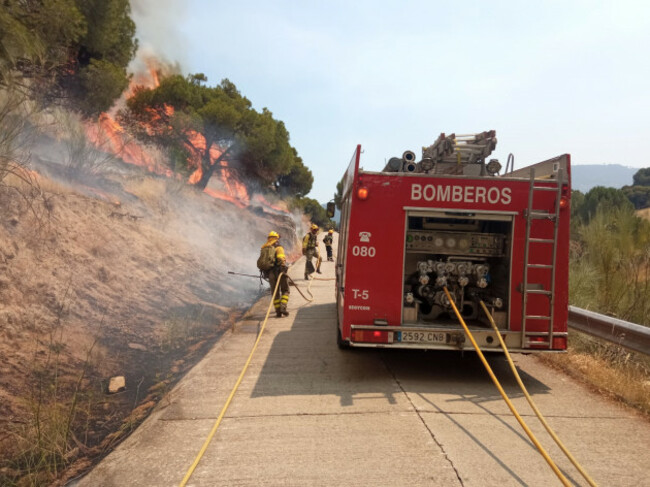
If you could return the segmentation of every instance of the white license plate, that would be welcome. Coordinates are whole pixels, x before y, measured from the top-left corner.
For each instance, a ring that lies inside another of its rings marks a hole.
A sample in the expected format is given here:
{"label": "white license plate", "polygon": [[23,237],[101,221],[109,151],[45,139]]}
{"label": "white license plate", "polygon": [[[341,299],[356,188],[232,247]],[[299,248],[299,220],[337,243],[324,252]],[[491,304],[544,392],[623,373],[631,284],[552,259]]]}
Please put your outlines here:
{"label": "white license plate", "polygon": [[443,332],[425,331],[402,331],[401,334],[401,343],[446,343],[447,339],[447,334]]}

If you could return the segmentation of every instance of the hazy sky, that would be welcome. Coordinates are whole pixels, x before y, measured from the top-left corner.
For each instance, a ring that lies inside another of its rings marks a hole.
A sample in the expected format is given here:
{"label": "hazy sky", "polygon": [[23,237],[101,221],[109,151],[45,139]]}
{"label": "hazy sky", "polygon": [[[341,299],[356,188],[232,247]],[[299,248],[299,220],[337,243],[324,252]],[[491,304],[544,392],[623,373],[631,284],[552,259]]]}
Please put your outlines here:
{"label": "hazy sky", "polygon": [[420,158],[422,146],[431,144],[441,132],[463,134],[495,129],[499,141],[494,156],[504,164],[509,153],[515,154],[515,168],[569,152],[574,164],[616,164],[650,168],[650,86],[650,2],[642,1],[432,1],[279,1],[139,0],[133,4],[140,44],[181,65],[185,73],[204,72],[211,86],[228,77],[259,111],[265,106],[290,130],[291,142],[315,176],[311,196],[323,203],[331,198],[357,144],[363,144],[362,167],[380,171],[387,159],[412,149]]}

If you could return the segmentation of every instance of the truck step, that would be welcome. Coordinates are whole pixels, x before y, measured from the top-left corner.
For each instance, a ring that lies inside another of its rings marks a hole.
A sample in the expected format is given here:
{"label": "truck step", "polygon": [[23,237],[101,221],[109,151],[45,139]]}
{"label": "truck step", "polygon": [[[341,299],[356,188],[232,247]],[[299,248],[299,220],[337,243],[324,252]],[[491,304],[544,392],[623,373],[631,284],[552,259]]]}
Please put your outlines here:
{"label": "truck step", "polygon": [[526,293],[531,294],[551,295],[551,291],[535,289],[531,289],[529,290],[525,290]]}
{"label": "truck step", "polygon": [[531,211],[528,216],[532,219],[548,219],[553,220],[555,219],[555,215],[556,214],[547,212],[541,211]]}

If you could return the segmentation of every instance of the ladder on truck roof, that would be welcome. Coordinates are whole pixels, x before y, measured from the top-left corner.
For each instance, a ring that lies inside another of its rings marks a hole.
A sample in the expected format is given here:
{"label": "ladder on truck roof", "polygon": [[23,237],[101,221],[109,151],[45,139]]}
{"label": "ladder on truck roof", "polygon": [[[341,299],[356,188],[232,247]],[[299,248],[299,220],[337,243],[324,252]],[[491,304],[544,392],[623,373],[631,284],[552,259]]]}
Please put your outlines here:
{"label": "ladder on truck roof", "polygon": [[[524,253],[524,264],[522,294],[522,348],[526,349],[532,345],[543,346],[551,349],[553,345],[553,340],[556,268],[557,254],[557,243],[559,224],[560,203],[563,179],[562,169],[559,169],[555,180],[557,187],[542,186],[535,184],[535,169],[531,167],[529,189],[528,206],[525,211],[526,223],[526,233]],[[534,192],[556,191],[555,212],[553,213],[533,208]],[[533,268],[550,270],[550,290],[533,288],[528,281],[528,270]],[[552,259],[550,263],[530,263],[530,243],[552,245]],[[547,296],[548,300],[548,314],[534,315],[527,315],[528,295],[539,294]],[[553,239],[531,238],[531,231],[534,223],[539,220],[552,220],[554,224]],[[548,332],[527,332],[527,320],[548,321]],[[537,341],[530,341],[534,338],[545,337],[547,340]],[[548,179],[543,182],[553,182]]]}

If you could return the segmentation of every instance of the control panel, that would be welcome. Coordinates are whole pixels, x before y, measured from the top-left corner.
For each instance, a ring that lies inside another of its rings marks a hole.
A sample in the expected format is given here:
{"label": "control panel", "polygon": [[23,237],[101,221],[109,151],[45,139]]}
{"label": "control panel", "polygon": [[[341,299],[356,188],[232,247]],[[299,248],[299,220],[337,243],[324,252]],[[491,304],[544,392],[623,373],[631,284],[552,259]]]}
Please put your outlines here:
{"label": "control panel", "polygon": [[471,255],[495,257],[504,256],[505,236],[500,234],[458,232],[433,231],[419,230],[409,230],[406,236],[406,247],[407,251],[414,251],[448,255]]}

